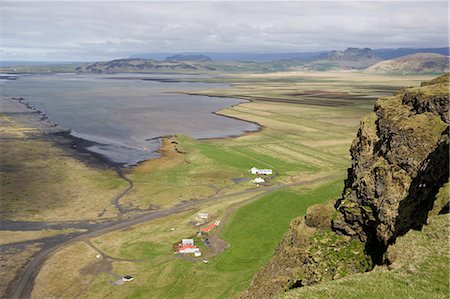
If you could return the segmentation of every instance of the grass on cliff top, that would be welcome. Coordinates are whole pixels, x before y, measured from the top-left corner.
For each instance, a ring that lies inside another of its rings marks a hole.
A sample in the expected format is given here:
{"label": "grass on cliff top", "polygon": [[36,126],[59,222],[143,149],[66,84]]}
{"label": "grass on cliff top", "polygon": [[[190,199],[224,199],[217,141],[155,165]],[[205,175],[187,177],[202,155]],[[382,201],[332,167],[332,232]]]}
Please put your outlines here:
{"label": "grass on cliff top", "polygon": [[389,254],[397,257],[391,266],[392,270],[382,267],[367,273],[353,275],[334,281],[292,290],[278,297],[287,299],[296,298],[378,298],[448,298],[449,292],[449,272],[448,268],[449,262],[448,239],[449,233],[448,226],[449,214],[432,217],[429,225],[423,227],[422,231],[411,231],[399,238],[394,246],[389,249]]}

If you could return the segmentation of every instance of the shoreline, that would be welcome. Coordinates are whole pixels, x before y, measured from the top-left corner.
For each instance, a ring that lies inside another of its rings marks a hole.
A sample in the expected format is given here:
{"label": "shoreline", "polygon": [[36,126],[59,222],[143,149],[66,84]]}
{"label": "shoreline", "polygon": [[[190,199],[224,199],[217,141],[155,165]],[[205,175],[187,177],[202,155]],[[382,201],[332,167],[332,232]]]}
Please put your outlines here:
{"label": "shoreline", "polygon": [[[160,156],[141,160],[134,164],[128,164],[124,162],[114,162],[106,156],[88,149],[90,147],[97,145],[104,145],[104,144],[75,136],[70,129],[64,129],[60,128],[58,123],[49,120],[46,113],[27,102],[25,98],[21,97],[6,96],[2,96],[3,99],[18,102],[25,108],[24,113],[29,112],[38,114],[40,119],[29,119],[25,123],[29,121],[31,126],[40,129],[46,138],[80,161],[94,168],[107,169],[113,169],[119,172],[137,167],[145,162],[161,158],[163,156],[160,150],[164,141],[177,135],[177,134],[157,136],[145,139],[145,141],[160,140],[159,148],[153,152]],[[244,122],[257,126],[256,130],[246,130],[239,134],[230,134],[223,136],[215,137],[193,138],[200,141],[205,140],[217,140],[235,138],[246,136],[253,133],[261,132],[266,127],[258,122],[243,119],[236,117],[223,114],[219,111],[226,109],[230,109],[244,103],[251,103],[251,100],[235,98],[244,101],[233,105],[210,113],[214,115]],[[217,96],[180,92],[181,94],[190,95],[197,95],[209,97],[215,97],[219,98],[222,96]],[[167,81],[164,83],[173,83],[178,81]]]}
{"label": "shoreline", "polygon": [[[43,138],[51,142],[76,159],[86,164],[91,167],[101,169],[113,169],[117,170],[122,168],[123,164],[113,162],[106,157],[97,153],[91,151],[87,148],[94,145],[102,145],[98,143],[78,137],[72,134],[72,130],[65,130],[60,128],[58,124],[49,120],[45,112],[34,107],[30,104],[26,102],[26,99],[6,96],[1,97],[6,101],[13,101],[18,103],[25,109],[21,112],[25,115],[24,119],[18,118],[7,112],[0,112],[13,117],[17,120],[39,130]],[[31,113],[40,117],[35,119],[25,114]]]}
{"label": "shoreline", "polygon": [[[218,116],[225,117],[231,119],[248,122],[257,126],[259,127],[255,130],[247,130],[242,132],[242,134],[236,135],[231,135],[224,137],[219,137],[201,138],[195,139],[198,140],[219,140],[233,138],[237,138],[247,136],[253,133],[257,133],[263,131],[267,127],[255,121],[251,121],[242,119],[234,116],[230,116],[222,113],[219,111],[226,109],[230,109],[235,107],[244,103],[245,102],[240,102],[242,103],[239,103],[212,113]],[[253,103],[250,101],[248,101],[248,103]]]}

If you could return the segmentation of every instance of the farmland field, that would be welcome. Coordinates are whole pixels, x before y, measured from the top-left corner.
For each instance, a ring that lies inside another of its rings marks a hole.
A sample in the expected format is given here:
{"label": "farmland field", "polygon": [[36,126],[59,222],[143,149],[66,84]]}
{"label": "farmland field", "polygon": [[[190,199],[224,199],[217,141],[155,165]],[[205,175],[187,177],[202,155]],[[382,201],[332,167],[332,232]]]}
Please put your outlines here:
{"label": "farmland field", "polygon": [[[360,117],[371,109],[377,97],[391,94],[406,84],[416,84],[433,76],[414,76],[392,77],[343,72],[339,73],[292,73],[225,76],[219,80],[232,84],[230,88],[219,90],[195,91],[196,94],[242,98],[252,101],[218,111],[219,114],[255,122],[263,126],[261,131],[231,138],[198,140],[182,135],[167,137],[161,150],[163,158],[147,161],[125,171],[124,175],[135,185],[120,201],[123,206],[139,209],[172,207],[180,203],[204,199],[216,199],[209,204],[201,205],[192,210],[134,226],[126,230],[109,233],[61,249],[47,261],[38,276],[32,296],[38,298],[60,295],[68,297],[80,296],[88,298],[108,297],[115,298],[185,298],[193,296],[215,298],[235,298],[248,286],[254,274],[269,259],[291,220],[304,214],[308,205],[337,198],[342,189],[342,182],[350,163],[348,149],[356,133]],[[191,223],[196,213],[206,211],[219,220],[225,215],[228,207],[249,199],[253,200],[233,211],[224,225],[220,235],[229,245],[221,254],[208,258],[209,264],[174,257],[171,244],[196,233],[196,229]],[[267,178],[267,185],[257,187],[250,180],[254,178],[248,171],[252,166],[272,168],[275,174]],[[49,289],[45,282],[56,278],[62,266],[75,264],[74,274],[60,279]],[[110,282],[125,274],[133,275],[136,280],[121,286],[112,286]],[[70,257],[72,252],[79,252],[83,257],[75,260]],[[99,251],[105,257],[98,261],[95,256]]]}
{"label": "farmland field", "polygon": [[[304,214],[308,205],[324,202],[339,195],[342,188],[342,179],[329,182],[318,188],[309,188],[305,186],[303,192],[284,190],[276,191],[263,196],[259,199],[242,207],[236,212],[225,226],[222,236],[230,245],[221,255],[209,259],[209,263],[193,262],[174,257],[171,251],[171,243],[196,232],[188,222],[193,219],[195,213],[186,213],[135,227],[125,231],[113,233],[91,240],[104,254],[121,260],[109,259],[111,272],[121,275],[130,274],[136,277],[132,284],[118,288],[108,284],[115,277],[102,271],[101,262],[96,261],[96,252],[86,244],[80,243],[63,250],[59,256],[51,259],[37,278],[38,282],[56,278],[61,265],[71,262],[70,248],[85,248],[77,268],[93,281],[83,295],[94,298],[108,296],[115,298],[187,298],[194,292],[200,297],[221,298],[235,297],[247,287],[251,278],[256,272],[271,256],[279,240],[288,227],[290,221],[296,217]],[[68,297],[74,296],[77,290],[73,288],[66,289],[65,286],[82,283],[77,277],[61,278],[51,289],[37,286],[34,291],[35,297],[50,297],[59,294]],[[223,204],[209,207],[209,211],[220,217],[223,211]],[[176,231],[171,231],[170,227],[176,227]]]}

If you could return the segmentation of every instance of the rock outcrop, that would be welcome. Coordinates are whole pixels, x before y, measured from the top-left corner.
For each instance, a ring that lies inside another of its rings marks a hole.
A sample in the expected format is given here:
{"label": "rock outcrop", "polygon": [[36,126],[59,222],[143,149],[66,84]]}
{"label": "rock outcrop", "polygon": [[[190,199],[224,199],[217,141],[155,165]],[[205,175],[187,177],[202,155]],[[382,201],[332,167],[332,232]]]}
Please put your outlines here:
{"label": "rock outcrop", "polygon": [[269,298],[288,289],[335,279],[354,273],[369,271],[377,264],[387,264],[393,261],[385,254],[390,244],[394,244],[397,237],[403,235],[411,229],[420,230],[427,221],[429,215],[448,212],[449,148],[449,119],[448,115],[449,95],[449,74],[425,83],[420,87],[404,89],[394,96],[378,100],[374,110],[362,120],[357,136],[351,147],[352,162],[341,198],[324,206],[314,206],[309,208],[305,217],[297,219],[291,223],[289,230],[280,243],[271,261],[255,277],[244,298]]}

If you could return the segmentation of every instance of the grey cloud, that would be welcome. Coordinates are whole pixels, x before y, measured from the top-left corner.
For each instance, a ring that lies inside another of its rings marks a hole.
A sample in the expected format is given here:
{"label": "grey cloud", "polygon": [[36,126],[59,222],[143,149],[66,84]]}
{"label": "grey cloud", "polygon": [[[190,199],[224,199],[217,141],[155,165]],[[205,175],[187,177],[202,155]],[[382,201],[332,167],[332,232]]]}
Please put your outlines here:
{"label": "grey cloud", "polygon": [[278,2],[152,2],[119,2],[115,1],[93,2],[84,1],[70,2],[14,2],[4,1],[0,12],[2,48],[2,59],[17,60],[23,59],[32,60],[90,60],[119,58],[133,53],[152,52],[252,52],[273,52],[342,49],[349,46],[365,46],[374,48],[393,47],[446,46],[448,42],[447,1],[344,2],[340,1],[322,2],[302,1]]}

